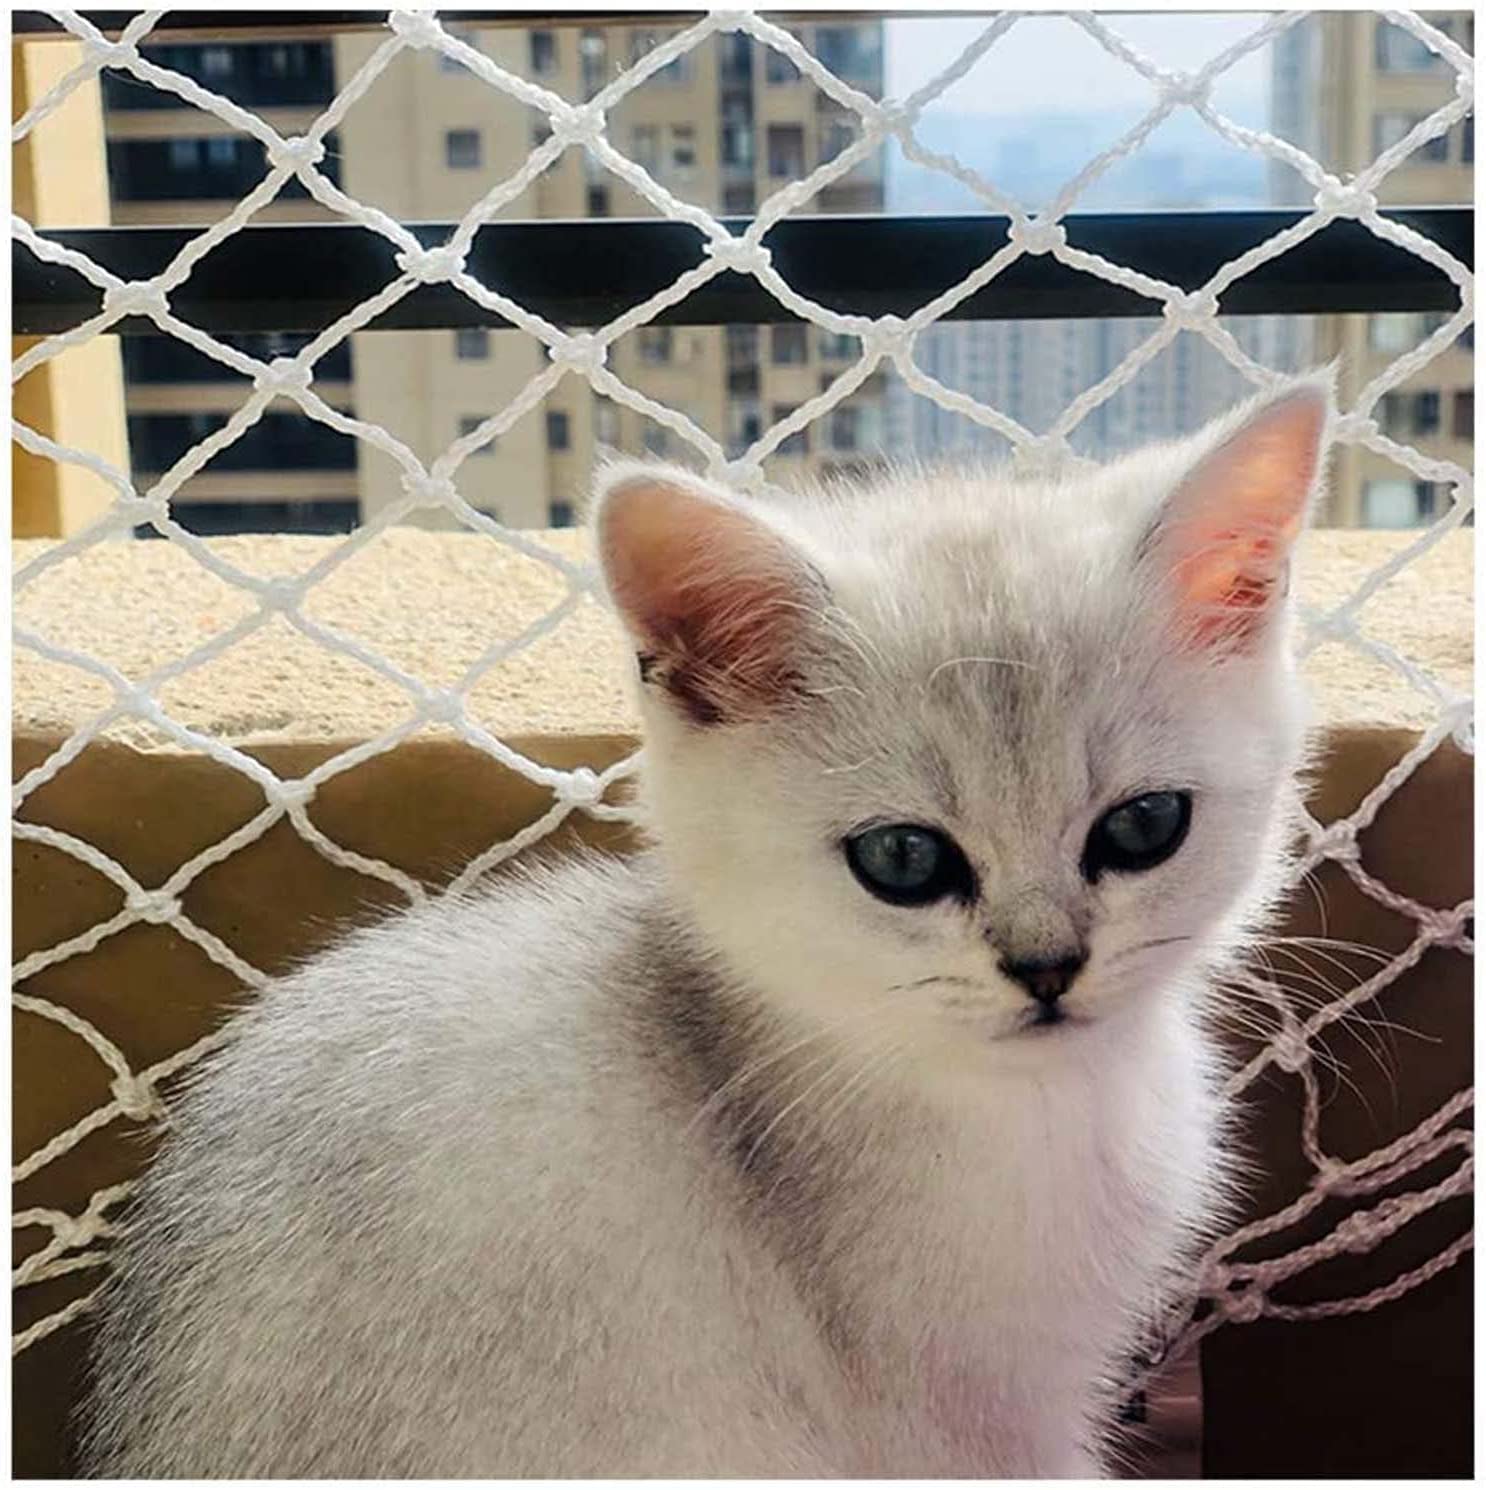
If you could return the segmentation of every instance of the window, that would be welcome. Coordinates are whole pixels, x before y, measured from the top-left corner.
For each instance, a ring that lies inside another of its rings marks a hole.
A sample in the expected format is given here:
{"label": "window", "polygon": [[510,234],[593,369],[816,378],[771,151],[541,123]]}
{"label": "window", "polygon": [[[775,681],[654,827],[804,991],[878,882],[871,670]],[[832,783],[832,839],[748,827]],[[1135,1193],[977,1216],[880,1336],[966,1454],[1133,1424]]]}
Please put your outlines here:
{"label": "window", "polygon": [[[1374,155],[1380,154],[1402,140],[1425,116],[1419,114],[1383,113],[1374,116],[1373,127]],[[1441,135],[1433,138],[1418,147],[1412,156],[1415,161],[1442,161],[1448,159],[1448,135]]]}
{"label": "window", "polygon": [[534,75],[541,76],[549,75],[558,70],[558,56],[556,34],[550,30],[534,30],[529,33],[529,48],[530,70]]}
{"label": "window", "polygon": [[1424,72],[1438,70],[1442,65],[1442,60],[1432,50],[1406,30],[1379,17],[1376,24],[1375,39],[1375,56],[1377,68],[1383,72]]}
{"label": "window", "polygon": [[[782,456],[805,456],[809,454],[808,428],[789,436],[778,446],[775,453]],[[772,412],[772,422],[776,425],[791,416],[796,410],[796,406],[774,405]]]}
{"label": "window", "polygon": [[1394,438],[1401,438],[1407,433],[1406,407],[1405,396],[1395,391],[1385,393],[1379,401],[1377,418],[1383,433]]}
{"label": "window", "polygon": [[769,125],[767,133],[768,168],[771,176],[799,178],[805,174],[803,128],[797,125]]}
{"label": "window", "polygon": [[564,411],[550,410],[546,414],[546,435],[548,449],[554,451],[566,451],[570,449],[570,430],[568,414]]}
{"label": "window", "polygon": [[565,501],[554,501],[549,504],[549,526],[553,528],[565,528],[575,526],[575,512],[573,504]]}
{"label": "window", "polygon": [[[260,533],[276,534],[289,533],[323,535],[352,532],[358,527],[361,517],[359,502],[355,499],[294,502],[268,501],[193,501],[176,499],[171,504],[171,516],[188,532],[202,536]],[[152,526],[135,529],[138,538],[162,537]]]}
{"label": "window", "polygon": [[670,362],[672,358],[673,340],[671,328],[664,326],[646,326],[639,329],[637,333],[637,343],[641,362],[659,364]]}
{"label": "window", "polygon": [[754,163],[753,146],[755,141],[752,122],[744,116],[724,120],[721,132],[721,157],[723,166],[738,171],[751,171]]}
{"label": "window", "polygon": [[580,34],[579,47],[580,78],[584,101],[590,100],[604,87],[608,69],[608,47],[604,34],[597,30],[585,29]]}
{"label": "window", "polygon": [[630,153],[633,160],[648,172],[654,174],[658,168],[659,158],[659,128],[652,124],[636,125],[632,132]]}
{"label": "window", "polygon": [[[484,417],[477,415],[464,415],[459,418],[458,426],[460,438],[470,435],[484,422]],[[493,453],[497,441],[491,439],[471,453],[478,455],[487,455]]]}
{"label": "window", "polygon": [[691,171],[696,166],[696,130],[693,124],[677,124],[670,127],[671,142],[670,159],[671,167],[680,174]]}
{"label": "window", "polygon": [[830,418],[831,445],[835,451],[854,452],[860,448],[861,409],[851,406],[840,406],[832,410]]}
{"label": "window", "polygon": [[[636,64],[657,47],[670,39],[670,35],[650,30],[631,31],[631,64]],[[683,55],[650,75],[657,81],[674,84],[684,81],[689,74],[690,55]]]}
{"label": "window", "polygon": [[644,422],[642,437],[642,444],[647,453],[659,457],[664,457],[668,450],[668,431],[662,426],[647,418]]}
{"label": "window", "polygon": [[767,82],[771,84],[786,84],[798,81],[802,76],[793,62],[772,47],[765,47],[765,74]]}
{"label": "window", "polygon": [[1414,490],[1414,483],[1408,480],[1390,478],[1365,481],[1362,495],[1362,526],[1369,528],[1407,528],[1417,525],[1417,500]]}
{"label": "window", "polygon": [[1474,429],[1474,411],[1473,388],[1455,391],[1453,399],[1452,436],[1458,440],[1472,441]]}
{"label": "window", "polygon": [[719,36],[718,41],[721,49],[720,70],[724,82],[752,82],[752,38],[746,34],[734,32]]}
{"label": "window", "polygon": [[808,359],[807,332],[804,323],[788,323],[771,327],[771,360],[776,365],[804,364]]}
{"label": "window", "polygon": [[451,169],[477,169],[481,163],[481,142],[478,130],[449,130],[445,134],[445,152],[447,166]]}
{"label": "window", "polygon": [[232,53],[227,47],[209,47],[204,49],[201,55],[202,72],[209,77],[221,78],[230,75],[233,70],[233,60]]}
{"label": "window", "polygon": [[238,158],[238,140],[229,136],[215,136],[206,140],[205,145],[206,165],[213,169],[229,169],[236,165]]}
{"label": "window", "polygon": [[753,213],[755,206],[754,192],[751,185],[739,186],[724,186],[723,201],[723,211],[727,214],[745,215]]}
{"label": "window", "polygon": [[845,122],[832,120],[825,123],[822,131],[820,153],[822,163],[832,160],[853,143],[856,137],[855,132],[851,126]]}
{"label": "window", "polygon": [[1443,323],[1444,315],[1437,313],[1387,312],[1374,314],[1369,320],[1369,341],[1373,350],[1395,354],[1409,351],[1435,331]]}
{"label": "window", "polygon": [[455,343],[456,357],[460,360],[486,360],[489,356],[489,332],[484,328],[460,328],[455,331]]}
{"label": "window", "polygon": [[586,208],[588,217],[606,217],[610,215],[610,199],[608,187],[603,185],[589,185],[586,189]]}
{"label": "window", "polygon": [[[214,457],[211,469],[215,472],[294,470],[329,470],[354,471],[357,467],[357,441],[298,412],[288,413],[271,410]],[[129,445],[136,472],[165,472],[193,445],[224,425],[228,416],[220,413],[200,413],[191,415],[163,414],[129,415],[127,421]]]}
{"label": "window", "polygon": [[880,83],[881,55],[871,30],[858,26],[816,26],[814,52],[823,65],[844,79],[861,83]]}
{"label": "window", "polygon": [[618,444],[620,436],[619,410],[617,405],[606,397],[595,394],[593,404],[594,437],[596,442],[601,445],[612,447]]}
{"label": "window", "polygon": [[756,404],[734,405],[732,433],[728,449],[729,459],[737,458],[762,436],[762,416]]}
{"label": "window", "polygon": [[822,332],[818,340],[818,355],[824,360],[849,360],[855,356],[860,345],[858,339],[850,334]]}
{"label": "window", "polygon": [[1461,159],[1463,164],[1473,164],[1474,152],[1474,138],[1473,133],[1474,119],[1473,115],[1468,115],[1462,122],[1462,138]]}
{"label": "window", "polygon": [[196,171],[199,161],[199,140],[185,138],[173,138],[168,142],[167,153],[168,164],[173,171]]}
{"label": "window", "polygon": [[1413,410],[1413,429],[1415,434],[1428,434],[1437,432],[1440,428],[1441,410],[1441,399],[1438,390],[1420,391],[1414,395]]}

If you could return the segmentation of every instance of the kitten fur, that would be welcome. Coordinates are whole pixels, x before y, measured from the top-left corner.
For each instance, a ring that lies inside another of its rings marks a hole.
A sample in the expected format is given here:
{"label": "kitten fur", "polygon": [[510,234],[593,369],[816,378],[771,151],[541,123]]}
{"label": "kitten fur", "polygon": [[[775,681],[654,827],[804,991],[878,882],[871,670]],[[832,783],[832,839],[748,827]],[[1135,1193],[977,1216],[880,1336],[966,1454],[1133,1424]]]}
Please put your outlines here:
{"label": "kitten fur", "polygon": [[[479,893],[445,896],[356,933],[252,1002],[177,1103],[106,1286],[84,1442],[87,1472],[108,1477],[1035,1477],[1106,1473],[1117,1375],[1228,1193],[1216,1062],[1202,1010],[1280,891],[1306,717],[1288,646],[1287,550],[1321,482],[1330,382],[1308,377],[1257,399],[1193,437],[1049,481],[999,471],[911,472],[769,500],[740,498],[678,468],[621,464],[602,472],[595,524],[606,580],[640,658],[646,853],[528,868]],[[907,908],[873,898],[847,869],[840,840],[867,822],[930,823],[953,836],[976,871],[975,898]],[[1080,874],[1081,845],[1100,814],[1140,792],[1190,790],[1191,833],[1172,859],[1143,873]],[[1029,1026],[1031,1001],[998,961],[1088,948],[1059,1026]]]}

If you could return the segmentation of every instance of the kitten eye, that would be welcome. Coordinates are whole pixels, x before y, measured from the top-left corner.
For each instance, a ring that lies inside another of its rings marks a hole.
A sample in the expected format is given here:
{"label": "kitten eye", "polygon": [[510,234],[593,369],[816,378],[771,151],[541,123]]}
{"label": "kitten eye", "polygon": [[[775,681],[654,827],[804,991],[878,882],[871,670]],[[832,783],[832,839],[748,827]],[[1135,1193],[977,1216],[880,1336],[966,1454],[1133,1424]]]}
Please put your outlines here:
{"label": "kitten eye", "polygon": [[959,847],[947,836],[933,828],[909,824],[895,824],[869,828],[846,838],[843,845],[847,862],[858,882],[874,896],[894,905],[914,906],[931,903],[950,895],[966,900],[974,897],[974,874]]}
{"label": "kitten eye", "polygon": [[1137,796],[1111,809],[1093,827],[1085,845],[1082,867],[1084,877],[1092,882],[1106,869],[1122,872],[1140,872],[1154,867],[1174,855],[1184,841],[1191,820],[1191,793],[1176,791],[1158,791]]}

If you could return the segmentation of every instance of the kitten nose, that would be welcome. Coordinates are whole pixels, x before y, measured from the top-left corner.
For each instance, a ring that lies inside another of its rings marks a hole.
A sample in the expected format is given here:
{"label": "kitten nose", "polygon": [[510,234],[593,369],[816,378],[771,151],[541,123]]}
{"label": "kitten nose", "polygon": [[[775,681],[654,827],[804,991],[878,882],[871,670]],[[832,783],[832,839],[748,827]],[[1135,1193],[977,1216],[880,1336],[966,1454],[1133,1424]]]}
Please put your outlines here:
{"label": "kitten nose", "polygon": [[1003,958],[998,966],[1005,975],[1022,986],[1030,996],[1045,1007],[1052,1007],[1068,989],[1087,960],[1087,954],[1081,951],[1060,958],[1015,960]]}

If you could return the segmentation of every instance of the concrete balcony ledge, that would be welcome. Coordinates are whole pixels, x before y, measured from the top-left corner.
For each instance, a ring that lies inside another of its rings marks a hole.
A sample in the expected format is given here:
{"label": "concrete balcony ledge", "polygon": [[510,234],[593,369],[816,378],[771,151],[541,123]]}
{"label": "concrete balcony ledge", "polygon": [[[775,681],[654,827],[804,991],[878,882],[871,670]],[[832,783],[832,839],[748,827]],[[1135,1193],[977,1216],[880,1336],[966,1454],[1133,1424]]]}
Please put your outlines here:
{"label": "concrete balcony ledge", "polygon": [[[308,591],[301,606],[306,619],[373,653],[432,688],[455,689],[489,649],[518,637],[565,597],[565,582],[557,571],[482,535],[398,529],[381,534]],[[51,642],[105,660],[135,683],[182,659],[254,616],[255,597],[215,576],[174,543],[129,541],[102,543],[49,569],[17,598],[17,625]],[[233,646],[160,683],[154,693],[170,717],[196,731],[239,745],[365,740],[406,720],[414,706],[406,691],[359,660],[326,648],[278,614]],[[629,661],[615,622],[594,598],[586,597],[554,629],[480,672],[467,694],[467,715],[497,735],[585,737],[632,735],[638,725],[626,689]],[[1450,534],[1381,589],[1359,613],[1362,630],[1464,694],[1472,688],[1472,545],[1469,531]],[[1425,728],[1435,719],[1435,705],[1396,672],[1339,642],[1327,642],[1306,663],[1320,724]],[[44,659],[22,645],[13,659],[14,723],[18,736],[66,736],[114,702],[111,687],[93,674]],[[1303,602],[1326,611],[1344,601],[1373,569],[1416,540],[1416,534],[1335,529],[1308,534],[1298,566],[1298,591]],[[343,539],[273,535],[214,540],[212,552],[256,577],[299,576],[332,555]],[[147,751],[179,747],[148,721],[112,726],[108,736]],[[585,531],[559,530],[529,536],[570,559],[589,555]],[[32,539],[13,544],[18,565],[34,559],[51,545]]]}

